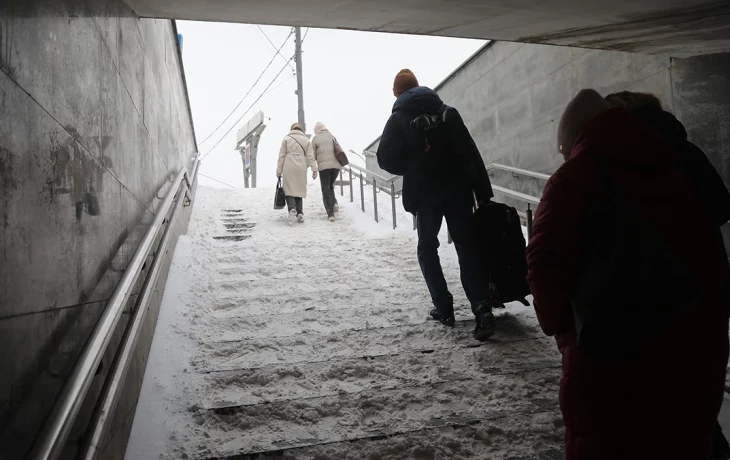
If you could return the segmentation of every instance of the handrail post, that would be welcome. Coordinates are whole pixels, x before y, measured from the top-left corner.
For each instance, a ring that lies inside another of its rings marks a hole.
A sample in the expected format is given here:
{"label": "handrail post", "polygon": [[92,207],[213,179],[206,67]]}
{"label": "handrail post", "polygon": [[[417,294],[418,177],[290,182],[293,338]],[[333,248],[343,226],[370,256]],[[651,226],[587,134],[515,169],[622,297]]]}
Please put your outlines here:
{"label": "handrail post", "polygon": [[379,222],[378,218],[377,199],[377,180],[373,175],[373,188],[374,208],[374,217],[376,222]]}
{"label": "handrail post", "polygon": [[350,199],[351,204],[354,200],[353,187],[353,183],[352,168],[348,168],[349,173],[349,177]]}
{"label": "handrail post", "polygon": [[344,196],[344,192],[343,177],[342,169],[341,168],[339,172],[340,180],[341,196]]}
{"label": "handrail post", "polygon": [[528,243],[531,238],[532,234],[533,214],[532,210],[531,209],[530,203],[528,203],[528,208],[526,213],[527,217],[527,225]]}
{"label": "handrail post", "polygon": [[365,212],[364,193],[364,183],[363,174],[361,171],[359,174],[360,182],[361,202],[362,213],[363,212]]}
{"label": "handrail post", "polygon": [[391,201],[392,209],[393,225],[393,229],[396,229],[397,224],[396,221],[396,205],[395,190],[395,186],[394,182],[391,182]]}

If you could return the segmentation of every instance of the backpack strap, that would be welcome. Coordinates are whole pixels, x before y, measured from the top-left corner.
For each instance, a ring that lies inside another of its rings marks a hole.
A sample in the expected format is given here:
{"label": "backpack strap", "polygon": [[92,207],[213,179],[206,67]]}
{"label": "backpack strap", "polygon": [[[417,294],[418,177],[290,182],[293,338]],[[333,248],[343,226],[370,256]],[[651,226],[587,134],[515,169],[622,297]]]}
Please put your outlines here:
{"label": "backpack strap", "polygon": [[441,107],[439,108],[438,115],[440,116],[441,120],[441,122],[445,123],[446,121],[446,114],[449,108],[447,105],[442,103]]}

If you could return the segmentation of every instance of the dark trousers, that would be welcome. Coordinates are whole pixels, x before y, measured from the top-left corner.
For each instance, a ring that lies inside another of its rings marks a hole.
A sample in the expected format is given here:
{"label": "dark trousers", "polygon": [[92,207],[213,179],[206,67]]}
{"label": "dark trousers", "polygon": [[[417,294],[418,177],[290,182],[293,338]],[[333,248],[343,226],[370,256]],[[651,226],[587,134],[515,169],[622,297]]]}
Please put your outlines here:
{"label": "dark trousers", "polygon": [[478,253],[475,246],[475,237],[472,225],[472,203],[470,199],[455,198],[438,205],[423,202],[417,208],[418,252],[419,263],[434,304],[438,309],[447,308],[453,304],[453,298],[448,289],[443,273],[438,253],[439,243],[438,236],[444,216],[458,255],[462,285],[474,311],[476,304],[486,301],[490,310],[492,305],[487,276],[482,270]]}
{"label": "dark trousers", "polygon": [[334,188],[334,184],[341,170],[333,168],[334,169],[327,169],[319,171],[324,206],[327,213],[328,217],[334,216],[334,206],[337,202]]}
{"label": "dark trousers", "polygon": [[303,198],[299,197],[286,196],[285,198],[289,212],[294,208],[298,214],[303,214]]}

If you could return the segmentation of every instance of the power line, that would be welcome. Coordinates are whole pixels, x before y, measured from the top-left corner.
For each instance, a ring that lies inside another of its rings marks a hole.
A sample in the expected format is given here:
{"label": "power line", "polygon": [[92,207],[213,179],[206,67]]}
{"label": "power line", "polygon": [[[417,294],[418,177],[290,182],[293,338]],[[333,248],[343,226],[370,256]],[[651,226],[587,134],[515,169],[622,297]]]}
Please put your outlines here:
{"label": "power line", "polygon": [[304,36],[302,40],[302,44],[303,44],[308,34],[311,29],[312,28],[307,28],[307,30],[305,32]]}
{"label": "power line", "polygon": [[206,175],[200,172],[197,173],[206,178],[214,181],[224,185],[228,186],[232,188],[238,188],[234,186],[216,179]]}
{"label": "power line", "polygon": [[[269,37],[263,29],[262,29],[260,25],[257,25],[257,27],[272,46],[276,47],[275,46]],[[280,48],[275,52],[283,59],[287,62],[289,62],[286,57],[283,56],[281,52],[281,48]],[[294,69],[290,65],[288,66],[294,70]],[[291,37],[291,33],[290,31],[290,35]],[[288,41],[288,36],[287,39]]]}
{"label": "power line", "polygon": [[280,82],[280,83],[264,93],[264,96],[274,91],[290,80],[294,78],[295,75],[292,74],[285,79]]}
{"label": "power line", "polygon": [[225,138],[233,129],[243,118],[258,102],[266,93],[267,91],[275,82],[288,66],[291,58],[281,69],[274,78],[267,86],[261,94],[231,127],[219,140],[201,159],[201,161],[205,159]]}
{"label": "power line", "polygon": [[262,36],[262,34],[260,30],[255,30],[257,37],[261,42],[267,49],[275,51],[277,46],[273,46],[270,41],[266,41]]}
{"label": "power line", "polygon": [[[201,145],[204,143],[214,135],[225,123],[235,112],[249,95],[259,82],[266,72],[270,67],[273,63],[277,56],[277,54],[275,54],[253,84],[243,97],[234,108],[216,128],[204,139],[198,144]],[[280,51],[285,45],[291,37],[293,33],[290,33],[282,44],[277,52],[280,56]]]}

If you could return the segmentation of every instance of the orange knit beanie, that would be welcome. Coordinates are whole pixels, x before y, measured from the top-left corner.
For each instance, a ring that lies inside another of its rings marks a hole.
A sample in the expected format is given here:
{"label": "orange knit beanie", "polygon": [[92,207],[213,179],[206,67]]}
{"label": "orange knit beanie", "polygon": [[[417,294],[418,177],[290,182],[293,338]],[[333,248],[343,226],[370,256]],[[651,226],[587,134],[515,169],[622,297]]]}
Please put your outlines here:
{"label": "orange knit beanie", "polygon": [[411,70],[407,69],[402,69],[404,70],[399,71],[395,78],[393,86],[393,91],[395,96],[398,97],[406,91],[419,86],[418,80]]}

